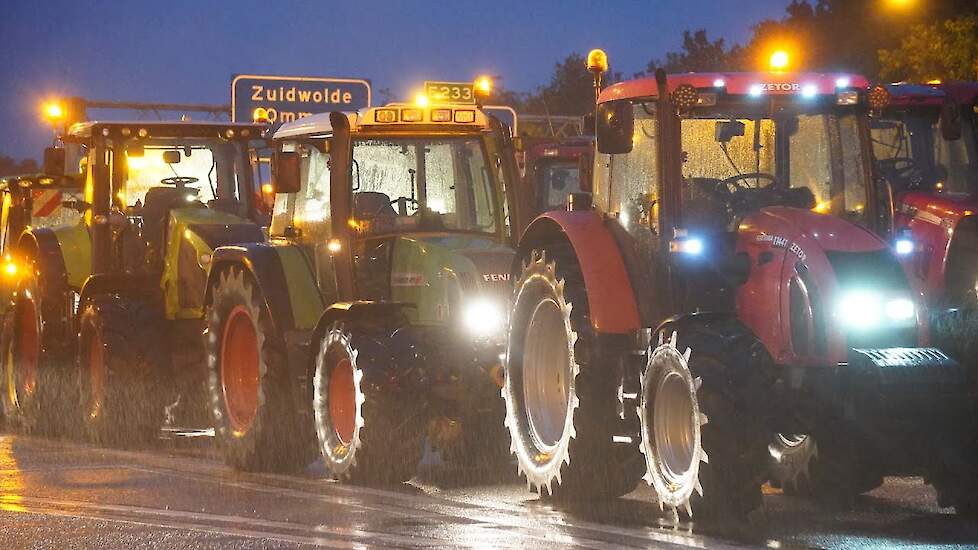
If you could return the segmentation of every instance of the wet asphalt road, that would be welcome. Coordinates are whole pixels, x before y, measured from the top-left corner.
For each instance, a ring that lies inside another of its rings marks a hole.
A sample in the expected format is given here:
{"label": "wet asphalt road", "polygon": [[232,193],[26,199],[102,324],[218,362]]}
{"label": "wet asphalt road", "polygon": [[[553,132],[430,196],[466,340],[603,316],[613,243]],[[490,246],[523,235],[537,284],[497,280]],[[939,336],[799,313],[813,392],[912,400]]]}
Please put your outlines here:
{"label": "wet asphalt road", "polygon": [[220,461],[207,437],[163,439],[150,449],[130,450],[102,449],[76,443],[15,435],[0,435],[0,549],[31,548],[351,548],[366,547],[599,548],[660,547],[887,548],[897,546],[978,548],[978,523],[960,519],[936,506],[934,493],[917,478],[890,478],[884,486],[858,500],[852,509],[831,511],[818,508],[805,500],[765,491],[766,525],[721,527],[686,523],[674,527],[644,490],[601,505],[583,502],[557,505],[540,501],[516,482],[512,472],[459,471],[446,465],[426,465],[411,484],[385,489],[352,487],[328,481],[314,465],[301,476],[256,475],[232,471]]}

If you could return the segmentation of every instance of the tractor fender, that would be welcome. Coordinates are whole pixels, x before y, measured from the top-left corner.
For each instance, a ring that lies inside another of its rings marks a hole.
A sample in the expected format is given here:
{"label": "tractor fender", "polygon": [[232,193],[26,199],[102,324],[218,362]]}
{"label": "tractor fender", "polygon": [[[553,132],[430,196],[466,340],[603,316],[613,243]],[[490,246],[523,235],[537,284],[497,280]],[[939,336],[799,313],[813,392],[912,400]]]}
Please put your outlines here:
{"label": "tractor fender", "polygon": [[380,320],[386,322],[390,322],[402,317],[404,309],[416,307],[412,304],[397,302],[361,301],[353,301],[349,302],[340,302],[332,304],[323,312],[314,330],[314,338],[321,338],[334,322],[354,322],[370,320]]}
{"label": "tractor fender", "polygon": [[220,279],[221,273],[233,266],[237,266],[250,275],[261,290],[265,305],[278,334],[283,334],[296,328],[286,275],[279,255],[272,246],[266,243],[247,243],[238,245],[218,247],[214,252],[207,280],[204,301],[205,308],[211,304],[213,299],[213,291]]}
{"label": "tractor fender", "polygon": [[528,226],[520,240],[514,272],[514,280],[518,279],[521,259],[528,257],[533,249],[564,242],[572,245],[583,276],[590,310],[589,317],[596,332],[610,334],[628,334],[638,330],[642,324],[635,291],[618,244],[602,216],[597,211],[552,211],[539,216]]}
{"label": "tractor fender", "polygon": [[152,300],[159,291],[158,278],[148,275],[138,275],[122,273],[92,274],[83,283],[80,291],[79,304],[83,304],[92,297],[98,295],[111,294],[140,295]]}
{"label": "tractor fender", "polygon": [[54,231],[50,228],[37,228],[24,232],[18,241],[17,250],[24,259],[33,259],[37,270],[43,276],[46,297],[54,297],[67,291],[67,270],[59,241]]}

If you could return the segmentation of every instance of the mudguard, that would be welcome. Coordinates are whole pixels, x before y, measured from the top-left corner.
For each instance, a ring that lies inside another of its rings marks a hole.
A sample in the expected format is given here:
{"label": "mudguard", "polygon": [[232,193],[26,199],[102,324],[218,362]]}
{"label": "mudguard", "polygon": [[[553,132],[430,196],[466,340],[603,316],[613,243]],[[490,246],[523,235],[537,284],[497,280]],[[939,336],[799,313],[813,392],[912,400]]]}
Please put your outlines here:
{"label": "mudguard", "polygon": [[410,304],[395,302],[357,301],[350,302],[340,302],[332,304],[324,311],[316,325],[314,332],[316,338],[321,337],[334,322],[355,322],[359,320],[380,318],[393,321],[399,315],[403,315],[403,310],[414,307]]}
{"label": "mudguard", "polygon": [[267,309],[278,332],[282,333],[293,330],[309,330],[314,328],[325,306],[318,290],[312,270],[298,249],[289,245],[275,245],[268,243],[249,243],[220,247],[215,250],[209,272],[204,300],[205,307],[211,303],[213,291],[223,270],[237,264],[253,277],[262,291]]}
{"label": "mudguard", "polygon": [[595,211],[552,211],[540,216],[530,224],[520,240],[518,258],[528,257],[531,250],[550,244],[569,242],[573,248],[583,276],[590,309],[590,320],[596,332],[610,334],[629,334],[642,327],[634,290],[618,245],[599,213]]}
{"label": "mudguard", "polygon": [[50,228],[37,228],[24,233],[18,243],[18,252],[26,258],[33,258],[37,271],[43,274],[45,298],[55,297],[67,291],[68,280],[66,266],[59,241],[54,231]]}
{"label": "mudguard", "polygon": [[107,273],[109,274],[97,274],[89,276],[83,284],[80,291],[79,304],[85,303],[90,297],[102,294],[136,294],[143,295],[149,298],[153,298],[152,294],[158,294],[159,288],[155,277],[148,275],[140,275]]}

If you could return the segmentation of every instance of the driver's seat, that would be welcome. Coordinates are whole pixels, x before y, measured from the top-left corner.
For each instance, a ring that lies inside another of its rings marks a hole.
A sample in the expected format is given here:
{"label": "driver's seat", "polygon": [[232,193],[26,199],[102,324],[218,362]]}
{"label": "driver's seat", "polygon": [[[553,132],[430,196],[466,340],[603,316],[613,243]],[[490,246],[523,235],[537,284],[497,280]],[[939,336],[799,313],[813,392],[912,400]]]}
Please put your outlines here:
{"label": "driver's seat", "polygon": [[195,204],[201,204],[196,202],[188,202],[187,196],[197,191],[192,188],[154,187],[147,190],[141,212],[142,216],[144,238],[153,252],[162,251],[163,234],[169,212],[175,208],[191,207]]}
{"label": "driver's seat", "polygon": [[361,219],[380,217],[386,217],[393,218],[397,217],[397,213],[392,205],[390,196],[382,192],[369,191],[353,193],[353,208],[354,218]]}

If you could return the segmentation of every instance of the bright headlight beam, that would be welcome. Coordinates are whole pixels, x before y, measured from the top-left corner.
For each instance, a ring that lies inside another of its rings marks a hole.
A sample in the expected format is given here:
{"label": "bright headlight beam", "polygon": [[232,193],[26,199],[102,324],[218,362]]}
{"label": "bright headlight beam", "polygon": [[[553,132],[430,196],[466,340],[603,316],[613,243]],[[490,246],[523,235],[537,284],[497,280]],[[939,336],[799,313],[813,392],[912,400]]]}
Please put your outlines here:
{"label": "bright headlight beam", "polygon": [[467,330],[472,334],[478,336],[486,336],[497,332],[501,330],[505,322],[505,316],[501,307],[493,301],[486,299],[476,299],[467,304],[464,308],[463,313],[463,322]]}
{"label": "bright headlight beam", "polygon": [[844,293],[837,304],[836,314],[841,323],[851,329],[866,330],[878,328],[883,321],[902,323],[913,319],[915,315],[915,305],[912,299],[904,297],[898,297],[885,299],[882,295],[876,292],[867,290],[856,290]]}
{"label": "bright headlight beam", "polygon": [[894,249],[897,255],[906,255],[912,253],[914,249],[914,244],[912,240],[904,238],[896,240],[894,244]]}

